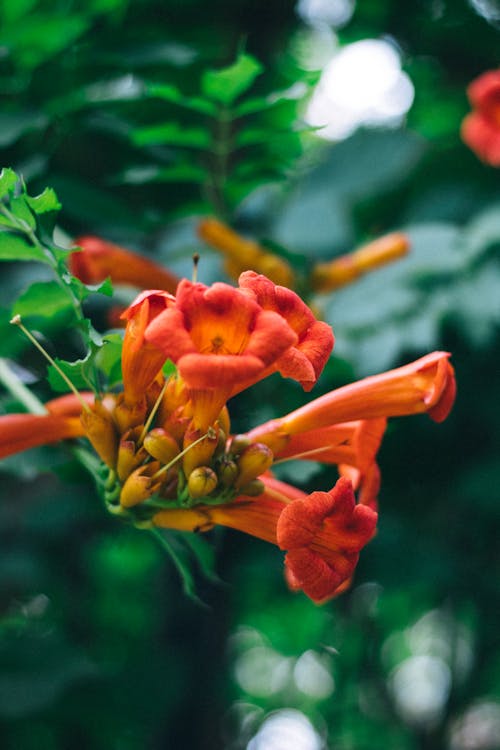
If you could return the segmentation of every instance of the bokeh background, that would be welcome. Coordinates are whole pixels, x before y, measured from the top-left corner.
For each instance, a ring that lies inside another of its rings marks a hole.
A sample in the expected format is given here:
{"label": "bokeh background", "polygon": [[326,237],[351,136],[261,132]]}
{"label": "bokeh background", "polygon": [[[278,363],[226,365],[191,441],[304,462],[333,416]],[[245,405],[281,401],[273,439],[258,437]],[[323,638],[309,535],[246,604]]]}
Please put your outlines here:
{"label": "bokeh background", "polygon": [[[150,255],[180,274],[191,275],[191,253],[201,251],[200,279],[206,283],[225,277],[220,257],[195,237],[199,216],[217,213],[242,233],[267,243],[304,270],[396,228],[409,233],[412,254],[350,286],[313,300],[336,334],[336,351],[316,389],[316,393],[406,362],[438,347],[452,351],[460,390],[455,409],[446,423],[437,426],[424,416],[392,421],[381,452],[382,483],[379,533],[362,554],[352,590],[321,608],[285,589],[280,550],[234,532],[211,533],[218,581],[197,577],[203,608],[186,597],[171,561],[147,534],[128,529],[107,517],[89,483],[60,448],[41,448],[3,462],[0,475],[0,745],[7,750],[448,750],[497,750],[500,746],[499,532],[500,352],[500,173],[481,162],[460,140],[460,122],[469,110],[465,88],[476,76],[500,64],[500,4],[495,0],[237,0],[0,0],[0,162],[23,174],[33,195],[50,184],[61,199],[60,230],[68,237],[94,233]],[[232,129],[234,149],[214,156],[213,143],[224,144],[224,132],[204,112],[201,82],[207,71],[231,64],[243,50],[263,65]],[[30,281],[44,279],[37,265],[6,263],[1,268],[0,356],[18,360],[22,377],[43,397],[48,395],[44,366],[8,328],[12,305]],[[234,429],[244,429],[305,402],[300,387],[271,378],[233,404]],[[335,474],[312,463],[282,465],[282,476],[308,490],[332,487]],[[72,341],[58,315],[36,324],[60,355],[72,355]],[[104,316],[97,299],[87,309],[97,322]],[[0,410],[12,410],[12,396],[0,393]],[[151,95],[150,84],[165,86],[163,95]],[[119,290],[125,302],[134,291]]]}

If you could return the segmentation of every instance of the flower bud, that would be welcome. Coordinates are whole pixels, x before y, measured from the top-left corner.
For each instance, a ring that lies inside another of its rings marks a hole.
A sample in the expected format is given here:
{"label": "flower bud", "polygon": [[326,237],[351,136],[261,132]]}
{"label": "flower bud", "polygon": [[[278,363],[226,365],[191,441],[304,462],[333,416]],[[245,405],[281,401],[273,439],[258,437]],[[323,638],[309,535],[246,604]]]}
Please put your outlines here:
{"label": "flower bud", "polygon": [[269,447],[262,443],[253,443],[246,448],[240,455],[237,462],[239,471],[239,475],[234,485],[239,489],[246,485],[268,469],[272,465],[273,459],[273,453]]}
{"label": "flower bud", "polygon": [[116,467],[117,473],[121,482],[125,481],[132,471],[138,467],[147,458],[147,452],[141,447],[138,451],[136,448],[136,443],[131,439],[122,438],[119,445],[117,462]]}
{"label": "flower bud", "polygon": [[240,488],[239,492],[240,494],[252,497],[260,495],[264,491],[265,487],[264,482],[258,479],[255,479]]}
{"label": "flower bud", "polygon": [[96,400],[93,406],[88,410],[84,410],[81,415],[81,421],[87,437],[99,456],[106,465],[111,468],[115,467],[117,457],[118,441],[118,434],[111,414],[103,405],[101,401]]}
{"label": "flower bud", "polygon": [[234,455],[239,455],[245,449],[251,445],[251,440],[244,435],[234,435],[231,441],[230,448],[230,453]]}
{"label": "flower bud", "polygon": [[184,449],[189,448],[183,458],[183,467],[185,475],[189,477],[193,470],[199,466],[205,466],[209,464],[212,458],[217,445],[218,435],[218,430],[211,429],[210,436],[207,430],[207,436],[194,446],[195,441],[202,437],[199,430],[191,429],[192,423],[186,432],[184,440]]}
{"label": "flower bud", "polygon": [[226,456],[221,459],[221,460],[217,470],[218,477],[224,487],[229,487],[233,485],[238,475],[238,468],[237,463]]}
{"label": "flower bud", "polygon": [[143,444],[148,453],[154,458],[158,460],[164,465],[168,464],[179,454],[180,450],[177,441],[167,432],[161,428],[155,428],[148,433],[144,439]]}
{"label": "flower bud", "polygon": [[138,401],[126,401],[123,393],[118,398],[113,412],[113,416],[120,432],[122,434],[131,428],[143,424],[146,416],[147,406],[145,397]]}
{"label": "flower bud", "polygon": [[131,473],[123,485],[120,495],[120,503],[123,508],[130,508],[146,500],[159,491],[161,484],[161,479],[155,479],[154,475],[160,467],[159,462],[151,462],[153,463],[141,466]]}
{"label": "flower bud", "polygon": [[217,475],[215,473],[210,467],[204,466],[199,466],[192,471],[188,479],[188,487],[189,493],[192,498],[199,498],[208,495],[217,487],[218,481]]}

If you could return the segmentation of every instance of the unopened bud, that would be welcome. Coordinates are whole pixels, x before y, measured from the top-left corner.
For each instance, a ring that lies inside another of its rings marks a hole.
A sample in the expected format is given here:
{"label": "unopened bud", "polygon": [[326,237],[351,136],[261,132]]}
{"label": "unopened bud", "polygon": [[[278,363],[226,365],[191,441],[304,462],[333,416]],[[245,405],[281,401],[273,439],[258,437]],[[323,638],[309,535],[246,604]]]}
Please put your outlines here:
{"label": "unopened bud", "polygon": [[245,435],[236,435],[231,439],[230,449],[230,453],[234,455],[238,455],[242,453],[244,449],[245,449],[251,445],[251,440]]}
{"label": "unopened bud", "polygon": [[116,404],[113,414],[116,423],[121,434],[134,427],[143,424],[146,416],[147,406],[146,399],[144,398],[138,401],[126,401],[122,393],[118,398]]}
{"label": "unopened bud", "polygon": [[126,439],[122,438],[119,445],[117,463],[116,468],[119,479],[123,482],[131,473],[135,469],[147,459],[147,453],[142,447],[137,450],[136,443],[131,439]]}
{"label": "unopened bud", "polygon": [[222,409],[218,417],[218,421],[220,428],[225,434],[226,436],[230,434],[230,417],[228,409],[226,404]]}
{"label": "unopened bud", "polygon": [[217,438],[218,432],[214,429],[210,427],[206,433],[206,438],[199,440],[202,436],[199,430],[193,430],[188,428],[185,435],[184,442],[184,449],[186,452],[182,459],[184,472],[189,477],[194,469],[200,466],[205,466],[209,464],[217,446]]}
{"label": "unopened bud", "polygon": [[161,428],[155,428],[148,433],[144,439],[143,444],[148,453],[154,458],[158,460],[164,465],[168,464],[179,454],[180,450],[177,441],[167,432]]}
{"label": "unopened bud", "polygon": [[241,488],[266,471],[273,464],[273,453],[269,447],[262,443],[253,443],[244,450],[240,455],[237,462],[239,471],[239,475],[235,484],[236,488]]}
{"label": "unopened bud", "polygon": [[131,473],[123,485],[120,495],[120,505],[125,508],[130,508],[146,500],[156,493],[161,488],[161,482],[154,478],[154,474],[159,468],[159,462],[151,462],[153,463],[141,466]]}
{"label": "unopened bud", "polygon": [[189,493],[192,498],[199,498],[208,495],[217,487],[218,481],[217,475],[215,473],[210,467],[205,466],[201,466],[194,469],[189,476],[188,481],[188,489]]}
{"label": "unopened bud", "polygon": [[253,497],[261,495],[265,488],[265,483],[258,479],[255,479],[240,488],[239,493],[242,495]]}
{"label": "unopened bud", "polygon": [[217,473],[221,482],[224,487],[228,487],[233,486],[238,475],[238,467],[236,462],[225,456],[220,462],[219,467],[218,465]]}
{"label": "unopened bud", "polygon": [[96,401],[94,405],[88,410],[83,411],[80,418],[87,437],[95,450],[104,463],[111,468],[115,468],[118,446],[118,434],[111,414],[103,405],[100,401]]}

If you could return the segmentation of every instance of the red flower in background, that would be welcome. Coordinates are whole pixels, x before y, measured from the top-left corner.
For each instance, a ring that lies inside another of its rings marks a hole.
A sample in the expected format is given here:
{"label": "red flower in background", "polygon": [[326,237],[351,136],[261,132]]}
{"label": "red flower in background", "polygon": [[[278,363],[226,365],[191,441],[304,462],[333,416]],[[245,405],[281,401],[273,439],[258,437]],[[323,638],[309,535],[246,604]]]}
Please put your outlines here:
{"label": "red flower in background", "polygon": [[473,112],[466,116],[461,126],[461,136],[466,145],[484,162],[495,167],[500,167],[500,70],[493,70],[482,74],[469,85],[467,92],[470,102],[473,108]]}

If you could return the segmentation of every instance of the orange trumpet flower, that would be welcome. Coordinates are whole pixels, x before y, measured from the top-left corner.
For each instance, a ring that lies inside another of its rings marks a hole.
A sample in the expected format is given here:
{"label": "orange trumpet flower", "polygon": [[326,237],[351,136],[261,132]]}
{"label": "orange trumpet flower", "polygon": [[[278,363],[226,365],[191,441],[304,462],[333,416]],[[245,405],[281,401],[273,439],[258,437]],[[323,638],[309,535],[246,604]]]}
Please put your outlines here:
{"label": "orange trumpet flower", "polygon": [[265,491],[257,498],[241,497],[229,504],[216,506],[199,506],[190,510],[167,510],[158,512],[153,519],[156,526],[203,532],[216,524],[236,529],[278,545],[286,553],[285,566],[288,583],[295,590],[301,590],[315,602],[323,602],[341,592],[352,577],[361,549],[376,533],[377,513],[370,507],[356,503],[351,480],[341,477],[330,492],[314,492],[309,496],[282,482],[264,477]]}
{"label": "orange trumpet flower", "polygon": [[159,288],[171,293],[175,293],[179,279],[171,272],[148,258],[95,236],[87,235],[76,239],[75,244],[82,250],[74,250],[69,257],[69,266],[71,273],[85,283],[90,284],[102,283],[108,276],[113,283],[130,285],[145,289]]}

